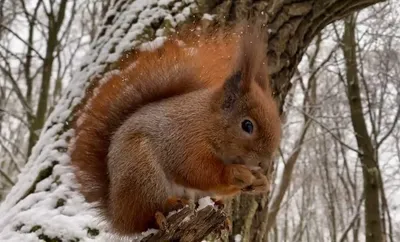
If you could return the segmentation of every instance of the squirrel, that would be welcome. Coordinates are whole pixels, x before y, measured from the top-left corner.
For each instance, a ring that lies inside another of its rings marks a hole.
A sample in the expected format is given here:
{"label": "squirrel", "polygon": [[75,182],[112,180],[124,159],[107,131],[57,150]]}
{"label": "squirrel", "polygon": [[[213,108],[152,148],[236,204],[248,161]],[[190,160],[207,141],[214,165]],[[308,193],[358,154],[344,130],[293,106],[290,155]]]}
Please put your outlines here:
{"label": "squirrel", "polygon": [[105,83],[90,91],[86,104],[78,112],[75,128],[76,134],[71,153],[71,160],[81,192],[88,202],[96,202],[99,214],[109,222],[114,233],[129,235],[161,226],[156,215],[166,214],[187,200],[207,196],[223,198],[241,193],[259,194],[268,191],[269,183],[264,173],[272,166],[272,159],[279,146],[281,135],[281,125],[278,105],[272,95],[267,68],[265,31],[258,25],[241,24],[234,27],[199,34],[196,28],[170,35],[161,47],[148,51],[133,50],[118,62],[119,72],[111,74]]}

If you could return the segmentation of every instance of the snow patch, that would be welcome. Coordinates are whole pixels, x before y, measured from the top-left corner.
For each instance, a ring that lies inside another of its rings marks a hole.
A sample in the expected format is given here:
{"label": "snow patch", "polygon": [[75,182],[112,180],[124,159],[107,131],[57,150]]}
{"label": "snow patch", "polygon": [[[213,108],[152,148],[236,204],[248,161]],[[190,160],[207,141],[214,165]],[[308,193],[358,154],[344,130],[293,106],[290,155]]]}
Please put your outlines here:
{"label": "snow patch", "polygon": [[242,240],[242,236],[240,234],[236,234],[238,235],[235,235],[234,240],[236,242],[241,242]]}
{"label": "snow patch", "polygon": [[212,14],[205,13],[202,18],[203,19],[211,21],[214,19],[215,15],[210,15]]}
{"label": "snow patch", "polygon": [[140,45],[139,49],[142,51],[153,51],[161,47],[167,38],[165,37],[156,37],[153,41],[147,42]]}
{"label": "snow patch", "polygon": [[198,207],[196,210],[197,211],[201,210],[210,205],[213,206],[214,206],[215,203],[212,200],[209,196],[201,198],[198,201],[199,206]]}

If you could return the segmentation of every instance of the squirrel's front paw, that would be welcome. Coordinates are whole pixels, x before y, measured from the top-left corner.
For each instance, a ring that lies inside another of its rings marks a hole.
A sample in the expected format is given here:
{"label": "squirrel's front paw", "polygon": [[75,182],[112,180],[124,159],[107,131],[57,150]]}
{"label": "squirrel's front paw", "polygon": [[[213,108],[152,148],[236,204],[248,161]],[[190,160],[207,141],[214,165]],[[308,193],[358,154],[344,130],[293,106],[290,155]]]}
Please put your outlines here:
{"label": "squirrel's front paw", "polygon": [[229,164],[229,174],[231,186],[232,185],[236,186],[242,189],[247,187],[253,184],[253,183],[256,178],[253,173],[249,168],[244,165],[235,164],[231,164],[230,166]]}
{"label": "squirrel's front paw", "polygon": [[258,194],[267,193],[269,190],[269,186],[270,186],[268,178],[260,171],[253,170],[252,172],[255,178],[252,184],[242,189],[242,192],[248,194]]}

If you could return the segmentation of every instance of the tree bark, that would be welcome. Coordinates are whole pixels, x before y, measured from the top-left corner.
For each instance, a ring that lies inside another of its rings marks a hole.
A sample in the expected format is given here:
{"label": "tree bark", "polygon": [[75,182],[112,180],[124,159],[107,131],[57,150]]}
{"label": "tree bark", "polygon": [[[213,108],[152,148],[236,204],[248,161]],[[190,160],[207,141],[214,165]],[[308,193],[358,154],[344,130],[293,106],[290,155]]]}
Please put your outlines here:
{"label": "tree bark", "polygon": [[168,231],[162,231],[157,233],[153,235],[149,235],[141,240],[143,242],[174,241],[193,242],[202,241],[207,235],[216,230],[220,230],[224,229],[224,223],[226,219],[225,213],[221,210],[210,205],[198,211],[193,208],[187,207],[169,217],[167,220],[169,227]]}
{"label": "tree bark", "polygon": [[[76,190],[76,186],[70,182],[73,178],[68,157],[68,142],[74,137],[70,125],[77,104],[85,101],[85,90],[96,85],[102,75],[115,68],[115,56],[120,57],[127,49],[122,49],[120,44],[124,41],[134,47],[141,43],[154,39],[158,34],[157,30],[175,28],[170,19],[178,23],[182,16],[188,21],[201,18],[205,12],[214,15],[214,21],[218,24],[224,25],[252,16],[258,18],[267,24],[269,34],[268,39],[268,48],[265,52],[269,59],[269,69],[275,96],[280,105],[280,110],[283,111],[284,100],[291,86],[290,80],[307,46],[317,33],[330,23],[351,13],[381,1],[382,0],[306,0],[302,1],[286,0],[224,0],[170,1],[168,5],[148,4],[144,10],[148,11],[153,10],[158,13],[157,17],[150,17],[144,21],[141,12],[137,12],[137,1],[129,0],[115,0],[106,15],[103,23],[80,70],[45,123],[41,137],[33,149],[26,168],[0,207],[0,228],[6,228],[0,234],[0,240],[12,235],[17,236],[32,236],[31,231],[40,238],[46,238],[50,241],[75,241],[87,237],[95,239],[103,233],[95,223],[93,215]],[[267,209],[268,197],[240,196],[232,217],[234,232],[246,235],[245,241],[255,241],[254,237],[262,222],[261,216]],[[129,38],[134,31],[139,32],[135,40]],[[43,214],[52,215],[56,210],[58,216],[44,216]],[[109,41],[117,35],[119,41]],[[35,212],[37,207],[42,207],[39,214]],[[53,219],[59,223],[48,223]],[[77,205],[71,210],[71,204]],[[59,227],[60,222],[64,227]]]}

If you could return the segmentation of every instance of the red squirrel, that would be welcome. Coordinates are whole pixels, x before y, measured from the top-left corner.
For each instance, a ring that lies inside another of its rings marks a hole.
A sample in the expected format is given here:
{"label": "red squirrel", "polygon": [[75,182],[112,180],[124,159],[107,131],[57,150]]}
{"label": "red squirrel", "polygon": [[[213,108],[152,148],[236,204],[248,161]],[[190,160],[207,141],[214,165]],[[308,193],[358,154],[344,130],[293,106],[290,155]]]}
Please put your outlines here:
{"label": "red squirrel", "polygon": [[78,112],[79,116],[75,126],[76,136],[71,156],[80,190],[88,202],[97,202],[98,211],[108,221],[115,232],[124,235],[140,232],[152,227],[157,228],[156,214],[160,212],[166,215],[174,205],[194,196],[231,196],[244,192],[256,194],[267,191],[269,184],[265,175],[254,167],[268,168],[272,163],[272,156],[279,146],[281,134],[280,118],[277,104],[273,98],[267,71],[265,35],[261,28],[247,25],[242,25],[232,28],[200,34],[194,30],[170,36],[161,47],[151,51],[135,51],[117,62],[120,72],[111,76],[96,92],[92,92],[87,104]]}

